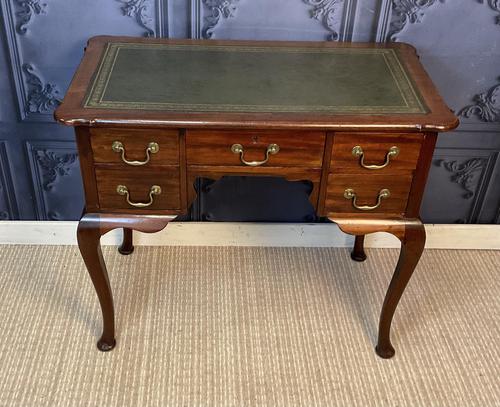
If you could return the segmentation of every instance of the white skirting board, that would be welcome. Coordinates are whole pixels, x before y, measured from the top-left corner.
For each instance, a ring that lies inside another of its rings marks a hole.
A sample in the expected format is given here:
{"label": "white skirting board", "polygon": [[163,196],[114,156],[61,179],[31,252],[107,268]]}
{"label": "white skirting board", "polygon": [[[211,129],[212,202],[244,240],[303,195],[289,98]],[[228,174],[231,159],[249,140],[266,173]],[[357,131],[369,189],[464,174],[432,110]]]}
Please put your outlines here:
{"label": "white skirting board", "polygon": [[[353,237],[342,233],[335,224],[296,224],[234,223],[172,222],[163,231],[153,234],[134,232],[134,245],[211,246],[261,246],[296,247],[350,247],[353,243]],[[0,244],[76,245],[77,222],[61,221],[2,221],[0,225]],[[500,225],[442,225],[426,224],[427,237],[426,248],[443,249],[487,249],[500,250]],[[365,247],[386,248],[400,247],[399,241],[392,235],[385,233],[376,233],[366,236]],[[101,243],[105,245],[118,245],[122,235],[121,230],[114,230],[103,236]]]}

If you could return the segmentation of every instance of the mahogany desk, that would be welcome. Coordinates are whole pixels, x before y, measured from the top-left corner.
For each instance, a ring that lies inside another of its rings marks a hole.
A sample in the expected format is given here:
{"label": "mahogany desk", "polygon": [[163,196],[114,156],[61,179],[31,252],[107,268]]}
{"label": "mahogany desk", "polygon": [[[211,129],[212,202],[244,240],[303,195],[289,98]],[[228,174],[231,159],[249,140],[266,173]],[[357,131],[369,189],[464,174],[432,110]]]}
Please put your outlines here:
{"label": "mahogany desk", "polygon": [[458,120],[445,105],[419,62],[414,48],[403,43],[380,44],[317,42],[258,42],[167,40],[101,36],[90,39],[83,59],[62,104],[55,113],[57,121],[75,127],[87,206],[78,226],[78,244],[99,298],[103,316],[103,332],[97,347],[105,352],[115,347],[114,312],[112,294],[100,247],[100,235],[116,228],[124,228],[124,240],[119,252],[132,253],[132,230],[155,232],[164,228],[173,216],[184,213],[195,197],[193,182],[197,177],[219,178],[225,175],[258,175],[283,177],[289,180],[310,180],[314,184],[310,200],[319,215],[328,217],[345,232],[356,236],[352,257],[359,261],[364,260],[363,241],[365,233],[389,232],[401,239],[401,253],[382,307],[376,353],[383,358],[391,358],[395,353],[390,341],[390,327],[394,312],[424,248],[425,232],[419,217],[419,208],[438,132],[456,128]]}

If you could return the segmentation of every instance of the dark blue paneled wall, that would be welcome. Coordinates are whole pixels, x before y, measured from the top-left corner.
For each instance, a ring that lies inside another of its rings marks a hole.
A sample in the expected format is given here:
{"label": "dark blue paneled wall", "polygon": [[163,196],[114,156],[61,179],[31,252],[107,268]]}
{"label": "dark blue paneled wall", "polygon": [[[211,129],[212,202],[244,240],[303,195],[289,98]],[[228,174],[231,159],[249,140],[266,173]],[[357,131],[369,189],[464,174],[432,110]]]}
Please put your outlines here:
{"label": "dark blue paneled wall", "polygon": [[422,208],[423,221],[439,223],[500,223],[500,4],[489,0],[190,0],[0,0],[2,30],[0,34],[0,209],[0,219],[43,219],[64,220],[77,219],[82,212],[83,198],[73,131],[53,123],[52,112],[61,100],[81,57],[87,38],[99,34],[168,37],[299,40],[368,41],[405,41],[416,47],[426,68],[450,107],[461,116],[462,124],[456,131],[442,135],[439,140]]}

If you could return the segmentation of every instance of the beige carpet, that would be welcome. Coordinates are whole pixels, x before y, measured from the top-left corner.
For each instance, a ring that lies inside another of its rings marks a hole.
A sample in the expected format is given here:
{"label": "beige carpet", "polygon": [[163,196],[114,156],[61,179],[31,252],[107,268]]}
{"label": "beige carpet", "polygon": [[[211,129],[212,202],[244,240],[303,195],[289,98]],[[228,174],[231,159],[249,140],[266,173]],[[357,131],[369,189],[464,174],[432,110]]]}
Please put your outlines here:
{"label": "beige carpet", "polygon": [[391,360],[381,360],[374,353],[378,316],[383,296],[398,253],[394,250],[369,250],[367,263],[352,263],[346,249],[274,248],[138,247],[132,256],[122,257],[111,247],[105,249],[116,302],[118,347],[108,354],[97,351],[95,344],[102,323],[96,297],[76,247],[4,246],[0,250],[0,407],[43,407],[104,406],[108,407],[273,406],[378,406],[461,406],[500,406],[500,299],[500,252],[458,251],[426,251],[399,307],[393,326],[393,341],[397,355]]}

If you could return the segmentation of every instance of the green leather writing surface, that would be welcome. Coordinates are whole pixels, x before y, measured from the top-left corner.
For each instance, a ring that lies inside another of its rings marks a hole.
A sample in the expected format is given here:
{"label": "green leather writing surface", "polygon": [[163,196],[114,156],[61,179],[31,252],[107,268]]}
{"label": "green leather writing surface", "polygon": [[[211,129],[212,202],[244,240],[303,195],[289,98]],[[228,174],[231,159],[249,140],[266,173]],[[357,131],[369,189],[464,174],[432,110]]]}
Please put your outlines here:
{"label": "green leather writing surface", "polygon": [[400,61],[395,50],[388,48],[266,47],[222,45],[192,45],[108,43],[95,78],[85,101],[85,107],[94,108],[160,110],[194,112],[212,111],[231,112],[313,112],[335,114],[349,114],[426,113],[427,109]]}

